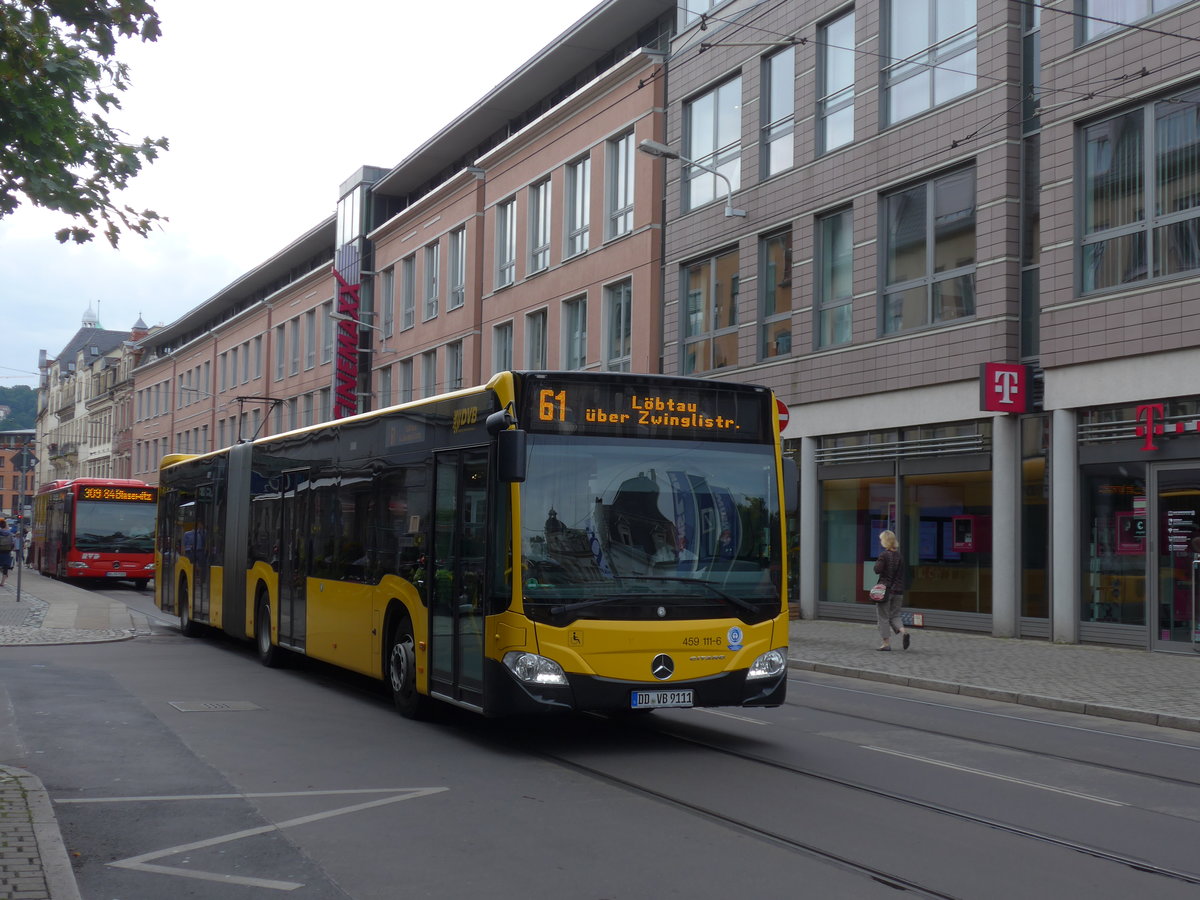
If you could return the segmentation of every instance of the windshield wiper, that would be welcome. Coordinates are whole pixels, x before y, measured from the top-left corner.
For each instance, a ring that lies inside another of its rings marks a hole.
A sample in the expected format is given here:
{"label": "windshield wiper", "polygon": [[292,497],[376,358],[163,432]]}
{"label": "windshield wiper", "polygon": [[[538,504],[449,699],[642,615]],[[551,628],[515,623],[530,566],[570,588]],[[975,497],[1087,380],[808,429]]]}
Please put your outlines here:
{"label": "windshield wiper", "polygon": [[618,579],[658,581],[677,581],[692,584],[700,584],[706,587],[723,600],[748,612],[757,612],[758,608],[753,604],[739,597],[734,596],[719,588],[711,580],[688,578],[680,576],[645,575],[616,575]]}
{"label": "windshield wiper", "polygon": [[[675,576],[652,576],[614,575],[616,580],[674,581],[689,584],[700,584],[707,588],[723,600],[749,613],[758,613],[758,607],[751,603],[738,597],[731,595],[717,587],[711,581]],[[617,600],[644,599],[626,594],[616,594],[608,596],[550,608],[550,614],[556,616],[570,613],[594,606],[606,604]]]}

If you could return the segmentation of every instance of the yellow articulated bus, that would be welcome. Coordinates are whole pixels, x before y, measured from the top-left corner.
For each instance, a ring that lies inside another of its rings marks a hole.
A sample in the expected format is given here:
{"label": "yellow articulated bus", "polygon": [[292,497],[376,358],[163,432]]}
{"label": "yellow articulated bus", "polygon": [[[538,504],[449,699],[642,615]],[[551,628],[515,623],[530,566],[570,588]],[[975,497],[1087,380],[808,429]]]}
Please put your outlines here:
{"label": "yellow articulated bus", "polygon": [[784,513],[794,493],[795,469],[780,459],[776,400],[766,388],[690,378],[583,372],[504,372],[480,388],[454,392],[193,456],[165,457],[159,483],[156,604],[179,617],[184,635],[196,635],[204,625],[255,642],[261,662],[271,667],[298,653],[379,679],[388,687],[401,714],[420,718],[436,699],[491,716],[549,711],[781,705],[785,697],[788,623]]}

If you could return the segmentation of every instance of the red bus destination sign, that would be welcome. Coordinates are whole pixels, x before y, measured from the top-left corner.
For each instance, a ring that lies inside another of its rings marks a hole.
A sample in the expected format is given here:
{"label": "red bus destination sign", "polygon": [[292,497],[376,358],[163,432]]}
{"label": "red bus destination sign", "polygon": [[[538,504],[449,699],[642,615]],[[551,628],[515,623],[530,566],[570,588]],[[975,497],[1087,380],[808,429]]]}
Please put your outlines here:
{"label": "red bus destination sign", "polygon": [[81,500],[98,501],[116,501],[153,503],[157,499],[154,489],[135,489],[119,487],[89,486],[80,489],[79,495]]}

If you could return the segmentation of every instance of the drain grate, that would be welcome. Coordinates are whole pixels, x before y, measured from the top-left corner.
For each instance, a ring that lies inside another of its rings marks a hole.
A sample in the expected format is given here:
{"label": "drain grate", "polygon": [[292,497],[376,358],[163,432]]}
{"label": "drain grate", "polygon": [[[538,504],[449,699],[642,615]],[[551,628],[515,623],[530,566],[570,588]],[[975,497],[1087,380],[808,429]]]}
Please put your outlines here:
{"label": "drain grate", "polygon": [[243,711],[262,710],[260,706],[248,701],[225,701],[196,700],[192,701],[169,701],[169,705],[181,712],[237,711]]}

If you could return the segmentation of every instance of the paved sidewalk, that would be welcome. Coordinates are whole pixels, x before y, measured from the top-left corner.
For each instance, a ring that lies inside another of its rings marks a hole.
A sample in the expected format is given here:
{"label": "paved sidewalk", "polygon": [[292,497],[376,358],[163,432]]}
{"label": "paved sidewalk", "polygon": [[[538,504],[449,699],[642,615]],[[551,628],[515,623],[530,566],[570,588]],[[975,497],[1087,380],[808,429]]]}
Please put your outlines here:
{"label": "paved sidewalk", "polygon": [[[875,625],[824,620],[794,620],[790,627],[790,667],[870,680],[1200,732],[1200,653],[1176,654],[998,638],[977,634],[914,629],[911,649],[877,652],[878,636]],[[123,640],[150,633],[149,618],[119,602],[23,569],[21,602],[16,601],[16,571],[0,591],[0,647]],[[0,900],[13,896],[33,900],[76,900],[79,896],[49,798],[37,776],[0,762]]]}

